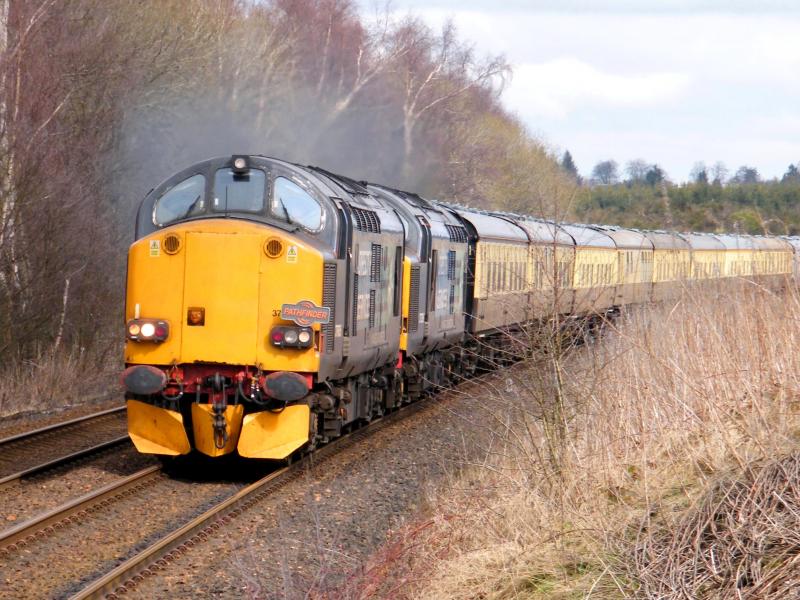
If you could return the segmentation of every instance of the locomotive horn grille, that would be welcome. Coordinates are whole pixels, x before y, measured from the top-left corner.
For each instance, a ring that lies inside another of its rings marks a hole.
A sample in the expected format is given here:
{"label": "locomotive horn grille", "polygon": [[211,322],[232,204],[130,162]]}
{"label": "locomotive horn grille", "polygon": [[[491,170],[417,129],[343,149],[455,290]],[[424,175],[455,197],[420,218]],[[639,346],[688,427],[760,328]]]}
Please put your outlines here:
{"label": "locomotive horn grille", "polygon": [[283,249],[283,244],[279,239],[275,238],[270,238],[265,242],[264,248],[266,255],[271,258],[277,258],[282,255]]}
{"label": "locomotive horn grille", "polygon": [[164,237],[163,244],[164,251],[168,254],[172,255],[177,253],[180,249],[181,245],[181,239],[179,235],[173,234],[169,234]]}

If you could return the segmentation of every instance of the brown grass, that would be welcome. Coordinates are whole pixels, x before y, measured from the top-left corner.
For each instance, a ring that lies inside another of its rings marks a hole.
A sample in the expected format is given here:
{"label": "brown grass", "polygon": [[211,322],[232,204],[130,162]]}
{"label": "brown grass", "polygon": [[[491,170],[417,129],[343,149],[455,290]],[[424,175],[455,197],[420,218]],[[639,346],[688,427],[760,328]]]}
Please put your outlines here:
{"label": "brown grass", "polygon": [[722,478],[711,487],[697,504],[674,527],[649,534],[645,530],[635,548],[636,554],[629,573],[640,583],[639,595],[648,597],[719,598],[796,598],[800,583],[798,564],[800,557],[800,453],[795,452],[777,459],[760,461],[747,465],[742,473]]}
{"label": "brown grass", "polygon": [[485,389],[485,414],[473,416],[494,434],[482,465],[465,464],[451,487],[428,499],[427,517],[401,531],[350,582],[340,595],[355,597],[460,598],[605,598],[638,597],[679,598],[779,597],[799,580],[793,569],[800,556],[800,479],[795,451],[800,430],[800,297],[794,291],[776,295],[746,282],[736,289],[686,291],[678,302],[631,311],[607,327],[607,335],[562,356],[551,351],[535,361],[509,369],[503,383]]}
{"label": "brown grass", "polygon": [[121,352],[114,343],[109,351],[87,352],[78,347],[56,351],[40,349],[32,358],[18,360],[9,365],[0,366],[0,418],[19,413],[40,411],[77,405],[120,390],[118,381],[122,363]]}

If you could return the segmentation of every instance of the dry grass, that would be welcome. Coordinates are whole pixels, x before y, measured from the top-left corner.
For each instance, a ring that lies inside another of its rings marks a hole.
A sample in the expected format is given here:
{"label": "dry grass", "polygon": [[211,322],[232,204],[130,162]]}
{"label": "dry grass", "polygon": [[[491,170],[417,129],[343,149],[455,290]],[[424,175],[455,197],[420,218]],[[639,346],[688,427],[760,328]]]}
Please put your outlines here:
{"label": "dry grass", "polygon": [[118,379],[121,368],[121,354],[115,343],[109,351],[87,352],[80,348],[62,349],[56,352],[41,349],[33,357],[16,361],[10,365],[0,366],[0,418],[23,412],[35,412],[81,404],[119,389]]}
{"label": "dry grass", "polygon": [[451,488],[429,499],[428,519],[403,530],[353,579],[341,595],[357,597],[470,598],[609,598],[632,597],[683,598],[778,597],[799,580],[793,569],[800,553],[800,478],[795,451],[800,430],[800,298],[795,291],[776,295],[747,283],[736,289],[684,293],[679,302],[630,312],[609,326],[603,339],[561,356],[550,351],[544,359],[510,369],[503,383],[486,389],[484,413],[473,420],[492,430],[494,443],[486,450],[483,464],[464,465]]}
{"label": "dry grass", "polygon": [[700,502],[673,528],[649,534],[645,531],[636,547],[635,561],[631,565],[631,575],[640,583],[639,596],[658,598],[680,597],[689,598],[796,598],[800,583],[800,573],[797,568],[800,557],[800,455],[796,452],[779,458],[747,465],[742,473],[721,479],[707,491]]}

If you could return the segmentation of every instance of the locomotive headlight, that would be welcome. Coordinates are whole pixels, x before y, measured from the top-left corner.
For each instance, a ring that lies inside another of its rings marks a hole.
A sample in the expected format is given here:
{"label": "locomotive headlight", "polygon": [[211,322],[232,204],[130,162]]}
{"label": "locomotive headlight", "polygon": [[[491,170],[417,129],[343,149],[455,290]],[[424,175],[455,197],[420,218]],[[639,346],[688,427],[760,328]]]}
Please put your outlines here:
{"label": "locomotive headlight", "polygon": [[158,319],[133,319],[128,321],[126,327],[126,331],[128,339],[139,342],[161,342],[167,339],[169,335],[169,326],[167,321]]}
{"label": "locomotive headlight", "polygon": [[279,326],[272,329],[269,340],[273,345],[282,348],[308,348],[312,346],[313,331],[309,328],[303,328]]}
{"label": "locomotive headlight", "polygon": [[232,158],[232,171],[237,175],[244,175],[249,171],[247,157],[240,155],[233,155]]}

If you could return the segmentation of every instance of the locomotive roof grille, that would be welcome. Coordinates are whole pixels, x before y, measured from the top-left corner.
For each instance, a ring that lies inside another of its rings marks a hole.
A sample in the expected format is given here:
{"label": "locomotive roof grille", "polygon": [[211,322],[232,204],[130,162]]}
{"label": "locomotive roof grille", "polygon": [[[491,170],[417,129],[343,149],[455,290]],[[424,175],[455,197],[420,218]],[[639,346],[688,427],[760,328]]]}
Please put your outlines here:
{"label": "locomotive roof grille", "polygon": [[381,229],[380,220],[377,214],[373,211],[352,206],[351,207],[354,223],[358,230],[373,233],[381,233]]}
{"label": "locomotive roof grille", "polygon": [[451,241],[459,243],[467,243],[467,235],[465,227],[448,224],[444,224],[447,230]]}

